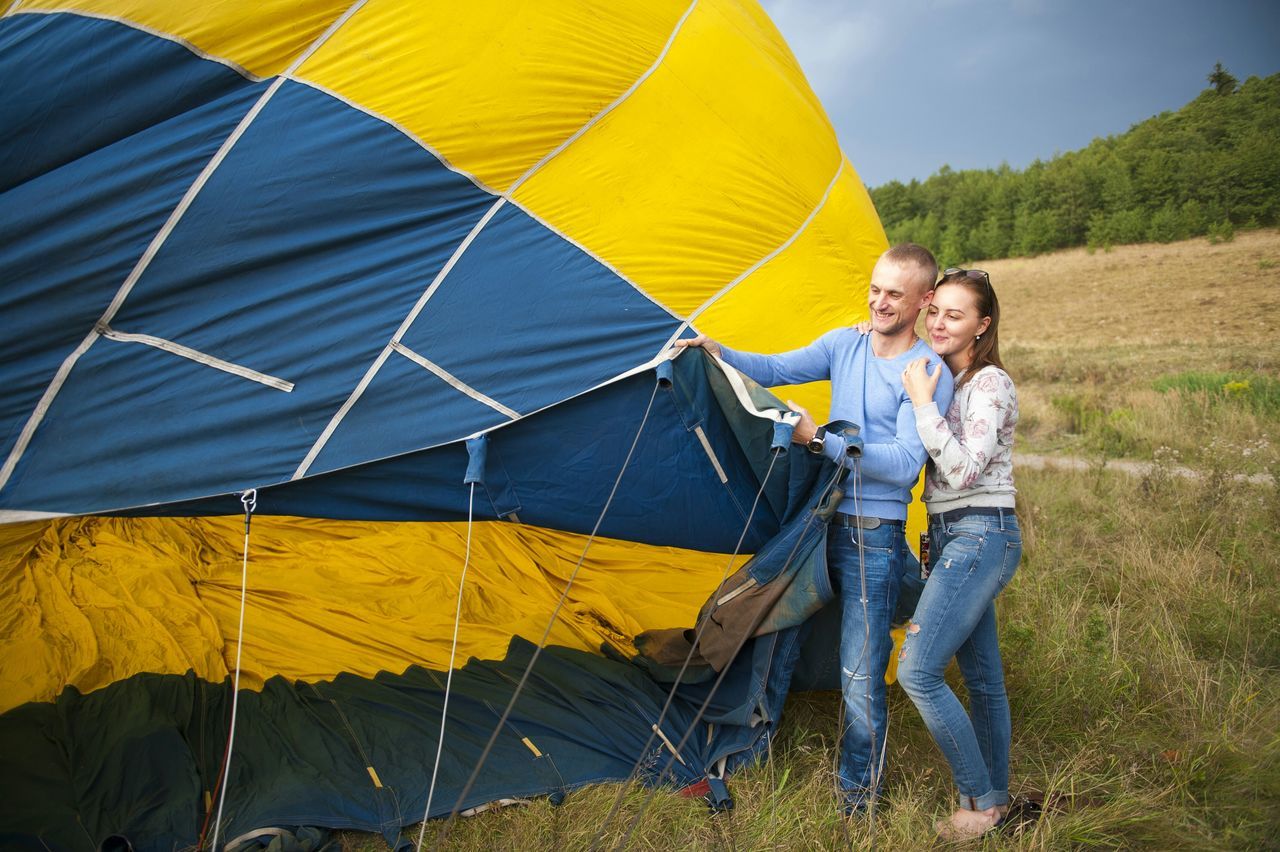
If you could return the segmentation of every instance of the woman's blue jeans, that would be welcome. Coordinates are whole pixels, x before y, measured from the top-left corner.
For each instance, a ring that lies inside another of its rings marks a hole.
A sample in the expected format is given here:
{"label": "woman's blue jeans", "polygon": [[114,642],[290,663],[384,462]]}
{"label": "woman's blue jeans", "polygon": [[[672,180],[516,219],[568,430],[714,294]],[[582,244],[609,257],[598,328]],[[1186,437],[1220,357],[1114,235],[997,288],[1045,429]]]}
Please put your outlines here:
{"label": "woman's blue jeans", "polygon": [[[1022,553],[1022,536],[1013,509],[1004,509],[995,514],[964,514],[945,523],[931,515],[929,526],[933,568],[922,589],[899,658],[897,679],[915,704],[934,739],[951,766],[962,807],[979,811],[1008,802],[1008,770],[1011,724],[998,641],[994,599],[1013,577]],[[944,672],[953,655],[957,660],[971,700],[968,713],[944,679]],[[904,594],[911,595],[909,581]]]}

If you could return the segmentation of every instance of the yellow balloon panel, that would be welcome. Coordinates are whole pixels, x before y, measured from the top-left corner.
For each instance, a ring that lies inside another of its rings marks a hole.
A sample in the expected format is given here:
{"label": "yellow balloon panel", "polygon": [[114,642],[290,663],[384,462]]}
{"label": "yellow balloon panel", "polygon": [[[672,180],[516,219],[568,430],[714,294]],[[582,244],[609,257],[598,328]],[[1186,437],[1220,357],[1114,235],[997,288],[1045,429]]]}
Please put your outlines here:
{"label": "yellow balloon panel", "polygon": [[49,701],[69,683],[87,691],[142,671],[180,673],[193,669],[199,676],[218,681],[226,675],[219,626],[201,602],[186,567],[209,555],[195,535],[138,536],[136,522],[74,520],[0,526],[0,597],[7,601],[0,634],[0,712],[29,701]]}
{"label": "yellow balloon panel", "polygon": [[[864,187],[848,162],[820,210],[790,245],[710,306],[694,322],[699,331],[736,349],[767,353],[787,351],[805,346],[830,329],[854,324],[868,317],[867,292],[870,269],[887,246],[883,232]],[[802,404],[821,422],[827,419],[830,391],[828,382],[773,389],[777,396]]]}
{"label": "yellow balloon panel", "polygon": [[484,0],[462,4],[423,4],[418,0],[375,0],[356,14],[303,65],[298,75],[400,124],[444,156],[451,164],[502,191],[626,90],[658,56],[687,2],[616,3],[566,0],[526,3]]}
{"label": "yellow balloon panel", "polygon": [[814,209],[840,166],[841,156],[833,130],[781,37],[759,10],[723,0],[700,2],[679,31],[661,65],[630,97],[515,191],[516,201],[598,255],[674,311],[686,315],[760,259],[782,244]]}
{"label": "yellow balloon panel", "polygon": [[225,0],[200,3],[179,3],[168,0],[36,0],[19,6],[19,11],[72,11],[119,20],[183,40],[210,56],[227,60],[256,75],[266,77],[283,72],[332,24],[351,6],[351,0]]}
{"label": "yellow balloon panel", "polygon": [[[234,663],[240,600],[243,524],[240,518],[83,518],[0,526],[0,596],[13,603],[0,618],[0,712],[27,701],[50,701],[68,684],[87,692],[141,672],[181,674],[191,668],[201,678],[220,682]],[[272,675],[315,682],[345,672],[365,676],[418,664],[441,670],[448,668],[459,579],[468,545],[465,523],[377,523],[263,516],[252,521],[241,685],[255,688]],[[689,625],[726,570],[728,556],[596,538],[591,545],[548,643],[598,652],[603,642],[630,653],[632,637],[646,629]],[[502,659],[513,634],[537,643],[586,543],[587,537],[516,524],[493,522],[475,524],[463,597],[456,667],[473,657]]]}

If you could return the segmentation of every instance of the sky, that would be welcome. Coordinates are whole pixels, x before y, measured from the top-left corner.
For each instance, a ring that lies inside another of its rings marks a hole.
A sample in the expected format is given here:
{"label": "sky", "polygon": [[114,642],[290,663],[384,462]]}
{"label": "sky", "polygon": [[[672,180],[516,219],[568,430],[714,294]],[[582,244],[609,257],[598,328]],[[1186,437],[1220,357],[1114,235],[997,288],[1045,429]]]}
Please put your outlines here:
{"label": "sky", "polygon": [[1238,80],[1280,72],[1280,0],[944,0],[763,0],[764,6],[788,42],[832,120],[846,153],[866,185],[926,178],[945,164],[955,169],[994,168],[1005,162],[1015,169],[1086,145],[1095,138],[1116,134],[1162,111],[1177,109],[1208,87],[1207,76],[1219,60]]}

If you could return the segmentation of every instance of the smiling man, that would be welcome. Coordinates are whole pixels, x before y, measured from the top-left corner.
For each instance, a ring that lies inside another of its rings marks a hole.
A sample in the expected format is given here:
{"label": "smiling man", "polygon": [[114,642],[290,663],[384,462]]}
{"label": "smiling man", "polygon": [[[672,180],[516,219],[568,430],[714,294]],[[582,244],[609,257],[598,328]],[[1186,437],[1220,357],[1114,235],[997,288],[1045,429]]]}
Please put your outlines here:
{"label": "smiling man", "polygon": [[[916,432],[913,406],[902,385],[902,372],[912,360],[925,356],[930,373],[942,360],[913,332],[918,315],[931,299],[937,272],[937,262],[927,249],[911,243],[895,246],[881,256],[872,272],[869,289],[871,333],[866,335],[851,327],[831,330],[804,348],[771,356],[732,350],[702,336],[676,344],[701,347],[768,387],[829,379],[832,383],[831,418],[859,424],[864,445],[860,461],[846,456],[844,438],[817,425],[807,411],[792,405],[802,416],[791,439],[838,464],[858,467],[860,478],[850,478],[827,540],[828,567],[843,608],[839,646],[846,719],[840,745],[840,782],[849,811],[861,812],[880,790],[886,727],[885,672],[892,646],[889,630],[908,553],[904,533],[907,505],[927,454]],[[943,369],[935,397],[939,410],[946,411],[953,391],[949,370]]]}

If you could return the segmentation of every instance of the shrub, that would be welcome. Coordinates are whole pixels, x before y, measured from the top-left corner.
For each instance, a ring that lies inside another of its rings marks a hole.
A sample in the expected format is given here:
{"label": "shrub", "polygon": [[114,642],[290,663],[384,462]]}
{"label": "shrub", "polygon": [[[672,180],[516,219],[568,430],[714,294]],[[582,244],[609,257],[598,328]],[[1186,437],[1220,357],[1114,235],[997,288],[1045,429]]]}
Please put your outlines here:
{"label": "shrub", "polygon": [[1211,404],[1234,405],[1267,416],[1280,416],[1280,380],[1261,374],[1238,374],[1210,373],[1191,371],[1159,378],[1153,384],[1154,389],[1163,393],[1173,392],[1185,395],[1203,395]]}
{"label": "shrub", "polygon": [[1234,240],[1235,232],[1234,227],[1229,220],[1225,219],[1217,223],[1209,226],[1207,231],[1208,239],[1211,244],[1217,244]]}

